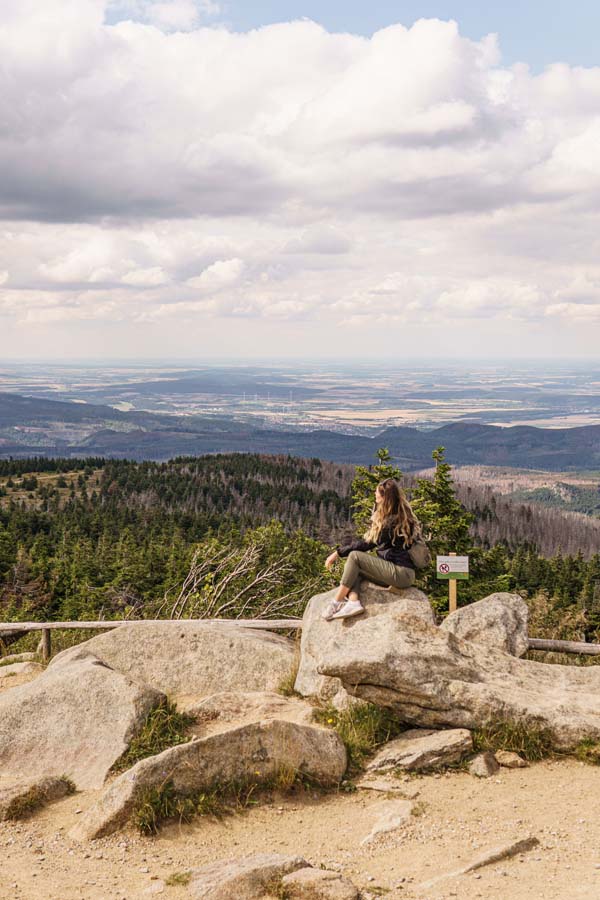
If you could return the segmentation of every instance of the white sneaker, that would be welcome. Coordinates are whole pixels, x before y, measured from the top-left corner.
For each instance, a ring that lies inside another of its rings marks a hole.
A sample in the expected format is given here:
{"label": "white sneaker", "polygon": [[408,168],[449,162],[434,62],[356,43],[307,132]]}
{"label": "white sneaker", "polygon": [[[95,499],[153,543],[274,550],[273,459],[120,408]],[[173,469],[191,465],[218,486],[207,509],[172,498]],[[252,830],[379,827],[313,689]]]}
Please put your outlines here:
{"label": "white sneaker", "polygon": [[332,619],[335,613],[342,609],[344,605],[344,601],[331,600],[325,609],[322,614],[322,618],[328,621]]}
{"label": "white sneaker", "polygon": [[332,615],[331,619],[338,619],[350,617],[358,615],[364,612],[364,608],[359,600],[348,600],[339,611]]}

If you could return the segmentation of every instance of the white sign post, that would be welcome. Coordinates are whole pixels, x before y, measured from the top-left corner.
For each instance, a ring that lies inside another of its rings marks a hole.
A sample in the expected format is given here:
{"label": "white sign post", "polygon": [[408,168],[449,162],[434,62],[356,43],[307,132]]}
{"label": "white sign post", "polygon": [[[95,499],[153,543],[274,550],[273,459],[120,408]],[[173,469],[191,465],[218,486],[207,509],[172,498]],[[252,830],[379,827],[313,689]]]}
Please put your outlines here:
{"label": "white sign post", "polygon": [[464,580],[469,578],[469,556],[458,556],[454,553],[451,553],[446,556],[438,555],[436,558],[436,578],[449,581],[449,612],[453,612],[457,607],[457,580]]}

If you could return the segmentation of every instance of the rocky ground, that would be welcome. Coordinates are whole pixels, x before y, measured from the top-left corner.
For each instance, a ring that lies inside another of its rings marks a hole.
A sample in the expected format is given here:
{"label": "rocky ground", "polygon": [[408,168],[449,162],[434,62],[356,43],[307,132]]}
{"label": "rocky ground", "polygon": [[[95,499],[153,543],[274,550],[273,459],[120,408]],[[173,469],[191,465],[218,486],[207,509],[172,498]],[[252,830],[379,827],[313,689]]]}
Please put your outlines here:
{"label": "rocky ground", "polygon": [[[600,747],[599,669],[544,665],[519,658],[527,646],[527,608],[519,596],[498,593],[455,613],[437,628],[426,595],[409,588],[400,597],[369,584],[360,589],[366,614],[345,622],[326,623],[321,615],[332,593],[312,597],[304,617],[296,691],[318,704],[328,701],[353,710],[351,694],[393,710],[399,721],[414,727],[379,749],[353,791],[321,793],[299,788],[286,795],[263,793],[254,806],[220,819],[202,818],[191,824],[170,823],[154,838],[141,838],[128,822],[145,790],[163,787],[167,778],[176,793],[204,792],[216,783],[292,784],[288,776],[301,772],[313,783],[339,785],[346,770],[346,750],[338,734],[314,720],[311,702],[277,693],[292,684],[298,649],[291,640],[231,623],[166,622],[124,626],[56,656],[45,670],[25,660],[0,669],[0,820],[15,813],[14,802],[32,802],[34,783],[60,797],[22,822],[0,821],[0,900],[134,900],[154,895],[228,900],[357,900],[356,884],[362,900],[426,900],[490,898],[498,900],[591,900],[600,897],[600,821],[596,814],[600,769],[561,755],[528,768],[501,768],[491,753],[470,762],[473,732],[491,722],[573,754],[583,740]],[[167,695],[192,715],[185,742],[151,754],[116,777],[112,769],[133,739],[167,713]],[[285,859],[263,861],[258,887],[241,890],[240,862],[257,854],[281,854]],[[519,843],[519,851],[464,874],[458,874],[487,853]],[[239,861],[224,889],[223,872],[194,874],[222,859]],[[461,764],[445,772],[418,776],[414,771]],[[301,869],[292,892],[282,876]],[[497,755],[504,767],[516,760]]]}
{"label": "rocky ground", "polygon": [[[75,843],[67,835],[85,807],[94,800],[94,793],[77,794],[49,806],[31,820],[18,824],[0,822],[1,900],[72,900],[76,898],[137,900],[157,893],[174,899],[190,896],[187,887],[166,885],[169,876],[200,867],[221,858],[238,858],[254,853],[301,854],[313,864],[341,871],[361,889],[364,898],[385,896],[391,900],[440,900],[446,898],[501,900],[596,900],[600,894],[600,820],[597,814],[600,769],[570,759],[536,764],[527,769],[503,770],[495,777],[481,781],[462,771],[442,775],[406,776],[396,783],[415,806],[409,822],[367,844],[362,843],[379,816],[381,804],[403,794],[386,795],[372,791],[318,796],[307,794],[279,797],[221,821],[202,819],[191,825],[169,825],[155,838],[143,838],[130,829],[87,844]],[[531,834],[540,839],[538,848],[466,875],[444,879],[431,886],[422,885],[463,866],[488,849]]]}

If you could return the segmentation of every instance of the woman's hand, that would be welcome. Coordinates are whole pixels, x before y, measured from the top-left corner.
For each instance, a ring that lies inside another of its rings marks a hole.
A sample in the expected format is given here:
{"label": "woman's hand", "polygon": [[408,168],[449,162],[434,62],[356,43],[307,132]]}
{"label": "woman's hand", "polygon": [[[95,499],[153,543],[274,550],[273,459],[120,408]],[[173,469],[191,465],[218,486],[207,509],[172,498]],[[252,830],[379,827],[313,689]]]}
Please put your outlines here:
{"label": "woman's hand", "polygon": [[333,551],[327,558],[325,562],[325,567],[329,570],[331,570],[336,562],[339,558],[337,551]]}

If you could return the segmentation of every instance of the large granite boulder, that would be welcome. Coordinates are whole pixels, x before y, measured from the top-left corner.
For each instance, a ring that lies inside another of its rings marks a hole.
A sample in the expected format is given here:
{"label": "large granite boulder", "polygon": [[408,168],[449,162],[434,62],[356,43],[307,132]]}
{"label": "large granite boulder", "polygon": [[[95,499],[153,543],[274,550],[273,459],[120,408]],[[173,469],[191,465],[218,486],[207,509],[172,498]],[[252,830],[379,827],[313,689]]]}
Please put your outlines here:
{"label": "large granite boulder", "polygon": [[493,719],[515,720],[548,730],[558,748],[570,749],[584,738],[600,739],[600,668],[550,665],[516,658],[500,650],[459,638],[446,630],[429,625],[420,618],[394,613],[391,617],[373,617],[363,623],[360,641],[332,641],[322,649],[319,670],[324,675],[340,678],[345,688],[357,697],[393,709],[402,721],[426,728],[454,727],[474,729]]}
{"label": "large granite boulder", "polygon": [[[188,712],[198,717],[198,729],[202,736],[142,760],[111,783],[93,806],[86,811],[72,831],[71,836],[78,840],[89,840],[109,834],[127,822],[144,791],[171,782],[177,794],[185,795],[221,786],[226,790],[228,784],[247,780],[257,784],[271,784],[274,778],[282,777],[281,786],[292,784],[296,776],[305,776],[322,785],[335,785],[341,780],[347,765],[346,749],[337,732],[308,723],[310,716],[310,706],[300,701],[281,700],[278,705],[269,695],[249,696],[249,711],[245,717],[228,721],[231,711],[240,700],[240,695],[218,695]],[[225,709],[223,722],[217,714],[222,701]]]}
{"label": "large granite boulder", "polygon": [[323,702],[330,702],[339,707],[346,705],[348,696],[339,679],[326,676],[319,671],[321,661],[339,648],[360,648],[364,640],[364,634],[373,620],[377,618],[383,630],[394,627],[395,616],[401,613],[409,613],[433,625],[435,620],[429,600],[424,593],[413,587],[395,593],[364,580],[360,584],[359,596],[365,608],[365,614],[347,619],[326,621],[322,617],[323,612],[335,595],[335,590],[313,596],[309,602],[304,613],[301,643],[301,659],[294,689],[303,696],[313,697]]}
{"label": "large granite boulder", "polygon": [[463,639],[499,649],[518,657],[524,656],[528,649],[528,607],[520,595],[503,592],[497,592],[479,601],[460,608],[448,615],[442,624],[441,628]]}
{"label": "large granite boulder", "polygon": [[265,631],[247,628],[236,624],[202,623],[182,620],[123,625],[57,655],[51,663],[51,667],[61,664],[64,660],[92,655],[128,677],[147,684],[176,698],[208,696],[218,691],[240,690],[253,691],[275,690],[284,679],[289,677],[295,661],[295,645],[287,638]]}
{"label": "large granite boulder", "polygon": [[0,767],[3,777],[67,776],[80,788],[101,788],[109,769],[127,748],[132,738],[138,733],[151,709],[166,698],[161,693],[109,668],[93,656],[78,660],[71,660],[47,669],[33,681],[0,694]]}

